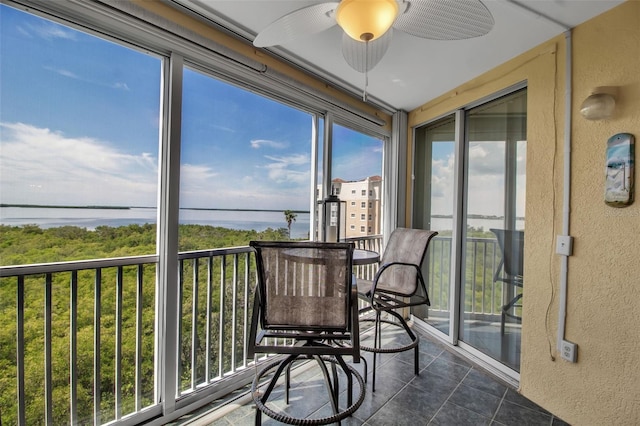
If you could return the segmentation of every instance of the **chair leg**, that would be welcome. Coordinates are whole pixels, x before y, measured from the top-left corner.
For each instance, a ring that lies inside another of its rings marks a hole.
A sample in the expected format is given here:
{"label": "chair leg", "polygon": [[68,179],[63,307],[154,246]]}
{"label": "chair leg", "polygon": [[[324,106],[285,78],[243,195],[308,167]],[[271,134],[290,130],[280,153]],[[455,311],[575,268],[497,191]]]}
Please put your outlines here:
{"label": "chair leg", "polygon": [[[328,370],[324,362],[320,356],[314,355],[313,357],[317,362],[320,367],[324,377],[327,390],[328,394],[329,394],[332,407],[334,414],[338,414],[338,404],[337,400],[338,396],[333,387],[329,375]],[[337,377],[335,377],[336,385],[337,387]],[[335,375],[335,369],[334,372]]]}
{"label": "chair leg", "polygon": [[368,367],[367,360],[363,357],[360,358],[363,364],[364,378],[364,382],[367,383],[368,381],[367,374],[368,376]]}
{"label": "chair leg", "polygon": [[293,355],[289,355],[286,359],[281,362],[276,371],[261,399],[264,404],[267,401],[277,382],[284,369],[286,368],[297,359],[299,355],[295,354]]}
{"label": "chair leg", "polygon": [[255,421],[254,422],[255,426],[261,426],[261,416],[262,412],[256,407]]}
{"label": "chair leg", "polygon": [[[336,355],[335,358],[337,362],[341,367],[347,378],[347,406],[351,406],[353,402],[353,377],[349,370],[348,366],[344,360],[341,355]],[[336,394],[339,395],[339,390],[336,386]],[[337,383],[337,377],[336,379],[336,385]]]}
{"label": "chair leg", "polygon": [[[374,348],[378,348],[381,347],[381,326],[380,315],[381,315],[380,311],[376,311],[376,316],[374,328]],[[377,353],[372,351],[373,356],[372,375],[372,392],[375,392],[375,383],[376,371]]]}
{"label": "chair leg", "polygon": [[291,362],[287,367],[285,371],[285,402],[288,406],[289,403],[290,389],[290,382],[291,366]]}
{"label": "chair leg", "polygon": [[416,345],[414,349],[414,374],[419,375],[419,347],[417,343],[419,339],[417,335],[413,333],[413,332],[408,325],[402,316],[396,312],[392,310],[386,312],[395,317],[402,326],[410,338],[412,342],[416,342]]}
{"label": "chair leg", "polygon": [[[262,396],[261,400],[263,404],[267,401],[277,382],[280,376],[285,368],[289,368],[291,364],[298,358],[298,354],[289,355],[289,356],[279,364],[277,369],[266,390]],[[261,425],[261,410],[256,407],[255,425],[257,426]]]}
{"label": "chair leg", "polygon": [[336,412],[337,414],[338,410],[339,406],[339,383],[336,365],[335,363],[331,363],[332,372],[333,378],[333,392],[332,396],[335,402]]}
{"label": "chair leg", "polygon": [[505,331],[506,316],[509,316],[519,321],[522,319],[519,317],[514,313],[512,314],[508,312],[515,307],[518,307],[517,303],[522,299],[522,292],[515,297],[507,304],[502,307],[501,314],[501,335],[504,335]]}

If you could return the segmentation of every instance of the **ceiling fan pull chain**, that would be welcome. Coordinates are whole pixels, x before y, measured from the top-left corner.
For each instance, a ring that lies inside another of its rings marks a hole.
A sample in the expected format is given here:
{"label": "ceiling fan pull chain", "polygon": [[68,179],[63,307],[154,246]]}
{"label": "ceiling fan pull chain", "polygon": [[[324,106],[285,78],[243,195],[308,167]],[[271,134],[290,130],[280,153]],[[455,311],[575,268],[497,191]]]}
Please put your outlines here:
{"label": "ceiling fan pull chain", "polygon": [[363,102],[367,102],[367,98],[368,76],[368,58],[369,40],[365,40],[365,59],[364,64],[365,62],[364,80],[363,101]]}
{"label": "ceiling fan pull chain", "polygon": [[363,99],[362,97],[363,102],[367,102],[367,95],[368,77],[368,73],[365,69],[365,73],[364,75],[365,77],[363,95]]}

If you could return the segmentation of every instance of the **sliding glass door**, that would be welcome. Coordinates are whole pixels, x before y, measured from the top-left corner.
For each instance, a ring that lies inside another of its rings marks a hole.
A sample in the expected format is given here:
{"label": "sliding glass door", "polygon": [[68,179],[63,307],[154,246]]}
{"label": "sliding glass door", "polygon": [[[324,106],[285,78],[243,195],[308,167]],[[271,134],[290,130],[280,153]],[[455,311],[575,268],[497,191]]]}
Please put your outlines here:
{"label": "sliding glass door", "polygon": [[[526,91],[520,91],[466,111],[466,140],[467,156],[465,177],[466,189],[463,203],[465,220],[462,228],[463,250],[462,284],[460,305],[461,315],[459,339],[516,371],[520,369],[520,331],[523,282],[521,269],[523,234],[513,234],[514,230],[522,231],[524,227],[526,140]],[[505,268],[513,263],[517,263],[513,270]],[[509,249],[509,253],[503,253],[505,247]]]}
{"label": "sliding glass door", "polygon": [[420,305],[414,308],[411,314],[445,334],[449,334],[451,313],[450,306],[452,232],[454,228],[453,212],[454,206],[453,198],[454,190],[455,140],[455,115],[450,115],[415,131],[415,151],[416,165],[414,174],[416,189],[413,202],[413,228],[434,230],[439,233],[431,243],[427,257],[428,263],[425,267],[425,276],[427,280],[431,306]]}
{"label": "sliding glass door", "polygon": [[415,143],[413,227],[438,231],[439,235],[431,246],[423,268],[428,280],[432,305],[412,310],[413,317],[435,330],[447,340],[517,373],[520,367],[520,335],[524,282],[523,272],[526,141],[526,89],[522,89],[460,111],[415,129]]}

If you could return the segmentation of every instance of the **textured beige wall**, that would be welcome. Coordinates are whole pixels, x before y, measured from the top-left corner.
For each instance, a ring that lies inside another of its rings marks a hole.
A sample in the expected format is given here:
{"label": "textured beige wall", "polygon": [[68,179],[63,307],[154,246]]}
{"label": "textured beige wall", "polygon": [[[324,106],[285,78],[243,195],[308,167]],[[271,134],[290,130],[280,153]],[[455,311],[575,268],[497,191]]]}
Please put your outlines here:
{"label": "textured beige wall", "polygon": [[[603,201],[606,139],[618,132],[633,133],[640,147],[640,1],[632,0],[576,28],[573,32],[573,94],[570,234],[574,236],[574,255],[569,258],[566,339],[578,343],[578,362],[574,364],[562,360],[555,349],[558,322],[559,258],[554,254],[555,238],[562,228],[565,39],[561,36],[542,45],[410,113],[409,124],[414,126],[522,80],[528,80],[528,117],[525,287],[520,392],[573,425],[640,425],[640,195],[636,189],[636,203],[623,209],[608,208]],[[586,121],[579,114],[580,104],[596,86],[618,86],[617,109],[613,118],[602,121]]]}

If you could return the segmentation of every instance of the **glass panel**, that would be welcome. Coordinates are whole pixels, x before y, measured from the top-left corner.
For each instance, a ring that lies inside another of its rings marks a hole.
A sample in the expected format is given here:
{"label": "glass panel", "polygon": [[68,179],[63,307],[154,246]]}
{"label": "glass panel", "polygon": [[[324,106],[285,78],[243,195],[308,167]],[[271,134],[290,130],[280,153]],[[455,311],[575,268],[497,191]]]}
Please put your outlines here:
{"label": "glass panel", "polygon": [[247,245],[250,239],[255,239],[258,232],[265,232],[265,239],[309,239],[309,222],[312,122],[311,115],[190,69],[184,70],[180,198],[180,250],[195,250]]}
{"label": "glass panel", "polygon": [[334,124],[333,128],[331,169],[332,173],[332,192],[340,197],[342,208],[346,208],[346,214],[340,214],[345,220],[346,238],[355,238],[370,235],[379,235],[382,231],[381,209],[383,181],[382,177],[383,143],[381,139],[338,125]]}
{"label": "glass panel", "polygon": [[[0,261],[2,266],[121,257],[156,253],[156,213],[158,190],[159,127],[162,59],[0,4],[0,204]],[[51,424],[104,424],[154,405],[156,385],[154,372],[155,332],[156,267],[152,262],[139,268],[126,266],[27,276],[21,286],[14,277],[0,279],[0,407],[2,424],[19,424],[18,401],[19,363],[24,367],[25,425],[45,424],[45,373],[51,373]],[[24,318],[24,340],[15,339],[21,314]],[[99,407],[94,407],[94,383],[100,388]],[[19,342],[27,349],[20,360]],[[99,308],[102,316],[94,318],[94,306]],[[94,354],[100,353],[99,363],[93,366]],[[25,301],[21,307],[18,302],[20,291]],[[49,305],[50,329],[45,314]],[[45,362],[49,346],[50,368]]]}
{"label": "glass panel", "polygon": [[0,254],[0,262],[5,265],[116,257],[156,253],[155,234],[158,171],[161,59],[0,4],[1,28],[0,92],[3,98],[0,107],[0,225],[11,226],[0,233],[8,241],[13,238],[20,241],[21,252],[30,251],[27,257],[13,251],[18,247],[12,244]]}
{"label": "glass panel", "polygon": [[417,129],[415,135],[415,185],[414,192],[413,227],[432,230],[440,232],[430,244],[423,271],[428,287],[431,306],[420,305],[411,309],[413,315],[448,335],[450,320],[451,248],[451,238],[453,229],[455,145],[455,118],[451,116]]}
{"label": "glass panel", "polygon": [[462,314],[461,335],[462,340],[518,372],[520,365],[520,320],[521,310],[523,233],[512,234],[511,230],[524,230],[525,175],[526,149],[526,91],[522,90],[468,111],[466,119],[468,146],[468,157],[466,175],[466,223],[463,231],[464,251],[462,278],[463,286],[461,305]]}

